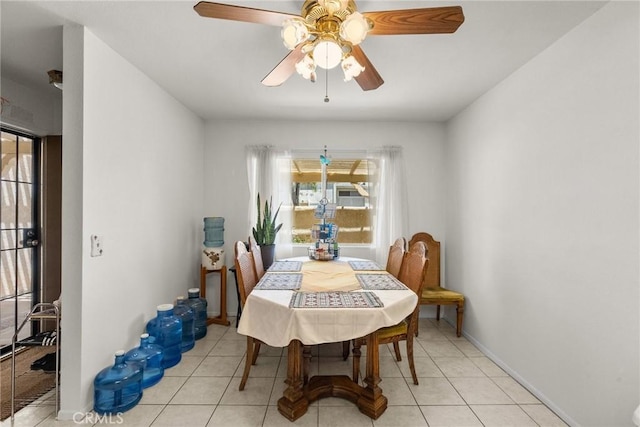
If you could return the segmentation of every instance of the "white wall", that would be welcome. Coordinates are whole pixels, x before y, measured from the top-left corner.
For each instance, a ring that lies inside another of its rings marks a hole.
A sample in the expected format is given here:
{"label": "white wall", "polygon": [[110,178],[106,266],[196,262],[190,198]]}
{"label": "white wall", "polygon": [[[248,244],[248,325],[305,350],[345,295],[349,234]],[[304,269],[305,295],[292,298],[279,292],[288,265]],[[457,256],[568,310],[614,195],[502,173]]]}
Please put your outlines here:
{"label": "white wall", "polygon": [[[204,123],[197,117],[90,32],[82,27],[67,26],[64,35],[65,69],[63,161],[63,274],[62,394],[61,418],[71,418],[74,412],[91,409],[93,379],[101,369],[113,363],[113,353],[119,349],[128,350],[136,345],[147,321],[154,317],[157,304],[175,301],[176,297],[197,284],[202,221]],[[90,237],[94,233],[104,238],[103,257],[90,257]]]}
{"label": "white wall", "polygon": [[[206,128],[205,167],[205,216],[225,216],[225,242],[226,264],[233,267],[233,242],[246,239],[252,230],[247,228],[248,220],[249,192],[244,148],[248,145],[272,145],[279,148],[316,150],[318,159],[326,144],[329,153],[346,150],[377,148],[387,145],[402,146],[406,169],[409,200],[409,230],[411,234],[420,231],[430,231],[436,238],[444,236],[443,143],[443,125],[405,122],[345,122],[307,121],[208,121]],[[210,275],[207,294],[211,311],[219,313],[219,303],[214,296],[220,294],[216,275]],[[228,283],[228,313],[235,315],[237,307],[235,284],[231,274]],[[342,254],[348,256],[371,256],[371,250],[342,247]],[[299,255],[306,254],[306,248],[301,246]]]}
{"label": "white wall", "polygon": [[[2,123],[11,127],[37,136],[56,135],[61,135],[61,114],[62,92],[58,90],[54,91],[40,91],[9,79],[3,76],[0,81],[0,93],[8,102],[3,106],[1,115]],[[48,78],[45,74],[42,79]]]}
{"label": "white wall", "polygon": [[631,414],[640,401],[639,390],[639,176],[639,72],[638,4],[634,2],[611,2],[449,122],[447,149],[447,285],[466,294],[465,333],[574,426],[631,426]]}

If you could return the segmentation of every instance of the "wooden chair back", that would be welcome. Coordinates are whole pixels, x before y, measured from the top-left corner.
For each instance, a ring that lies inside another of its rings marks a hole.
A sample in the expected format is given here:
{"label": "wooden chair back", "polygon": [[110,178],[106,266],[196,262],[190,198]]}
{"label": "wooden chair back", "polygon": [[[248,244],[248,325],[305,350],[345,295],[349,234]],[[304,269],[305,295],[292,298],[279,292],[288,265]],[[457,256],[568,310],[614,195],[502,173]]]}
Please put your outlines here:
{"label": "wooden chair back", "polygon": [[253,236],[249,236],[248,240],[249,242],[251,252],[253,256],[253,260],[255,268],[255,272],[257,280],[259,281],[265,273],[264,264],[263,265],[261,250],[257,242]]}
{"label": "wooden chair back", "polygon": [[435,288],[441,286],[440,263],[440,242],[435,240],[430,234],[424,232],[420,232],[413,235],[409,243],[410,247],[414,243],[419,241],[424,242],[427,247],[429,262],[429,268],[425,271],[424,282],[424,288]]}
{"label": "wooden chair back", "polygon": [[399,237],[390,247],[386,267],[386,271],[395,277],[398,278],[404,256],[406,244],[406,241],[404,237]]}
{"label": "wooden chair back", "polygon": [[252,253],[247,250],[244,242],[238,241],[235,245],[235,261],[236,273],[238,281],[238,289],[239,289],[242,306],[244,305],[248,296],[258,282],[258,280],[256,276]]}
{"label": "wooden chair back", "polygon": [[416,242],[409,246],[409,251],[405,253],[403,259],[400,271],[398,277],[399,280],[412,290],[420,297],[422,287],[424,280],[425,265],[427,265],[427,250],[426,245],[422,242]]}

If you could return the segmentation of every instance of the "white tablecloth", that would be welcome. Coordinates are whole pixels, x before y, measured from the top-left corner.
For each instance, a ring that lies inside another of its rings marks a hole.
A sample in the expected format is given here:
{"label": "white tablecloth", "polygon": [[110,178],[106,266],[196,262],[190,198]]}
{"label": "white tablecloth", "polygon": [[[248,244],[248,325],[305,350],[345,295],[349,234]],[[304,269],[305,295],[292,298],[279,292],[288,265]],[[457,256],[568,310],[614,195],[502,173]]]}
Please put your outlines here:
{"label": "white tablecloth", "polygon": [[[303,344],[308,345],[342,341],[367,335],[382,327],[395,325],[411,313],[418,301],[416,294],[410,290],[389,290],[373,291],[385,306],[380,308],[288,308],[294,290],[262,290],[254,289],[250,294],[243,309],[238,329],[238,333],[256,338],[273,347],[285,347],[294,339],[300,340]],[[329,265],[334,261],[328,261]]]}

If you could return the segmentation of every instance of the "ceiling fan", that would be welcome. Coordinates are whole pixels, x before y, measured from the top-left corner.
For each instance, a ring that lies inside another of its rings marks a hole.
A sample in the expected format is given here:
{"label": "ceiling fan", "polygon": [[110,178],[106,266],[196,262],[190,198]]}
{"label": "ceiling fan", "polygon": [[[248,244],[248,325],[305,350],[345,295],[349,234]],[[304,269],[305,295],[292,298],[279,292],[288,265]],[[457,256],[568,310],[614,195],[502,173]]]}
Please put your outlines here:
{"label": "ceiling fan", "polygon": [[360,46],[367,35],[426,34],[454,33],[464,21],[464,17],[461,6],[456,6],[367,12],[359,13],[354,0],[305,0],[300,16],[286,13],[204,1],[201,1],[193,7],[200,16],[278,26],[282,27],[281,34],[284,45],[292,51],[261,81],[265,86],[280,86],[296,71],[305,78],[315,82],[317,67],[328,69],[333,68],[340,64],[345,75],[345,82],[354,78],[363,90],[373,90],[385,83]]}

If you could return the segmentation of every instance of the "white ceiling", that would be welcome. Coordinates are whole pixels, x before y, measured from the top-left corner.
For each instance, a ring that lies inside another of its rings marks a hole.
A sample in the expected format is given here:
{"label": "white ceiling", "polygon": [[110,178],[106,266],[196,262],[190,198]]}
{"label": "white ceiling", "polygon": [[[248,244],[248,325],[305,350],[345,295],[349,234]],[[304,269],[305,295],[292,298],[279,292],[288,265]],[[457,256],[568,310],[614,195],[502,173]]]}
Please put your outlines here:
{"label": "white ceiling", "polygon": [[[466,20],[455,34],[446,35],[371,36],[360,45],[385,81],[378,90],[363,92],[355,81],[344,83],[339,68],[329,71],[329,103],[323,102],[326,80],[323,72],[314,85],[295,74],[281,87],[263,87],[260,81],[288,52],[280,41],[280,28],[257,24],[202,18],[192,10],[197,1],[55,1],[15,2],[2,0],[0,4],[1,26],[1,72],[3,77],[48,91],[58,90],[48,86],[47,69],[62,69],[62,25],[66,20],[84,25],[190,109],[203,118],[325,119],[330,120],[399,120],[442,121],[453,116],[607,3],[600,1],[383,1],[363,0],[356,2],[360,11],[418,8],[461,4]],[[298,14],[303,0],[260,1],[240,0],[219,0],[226,3]]]}

